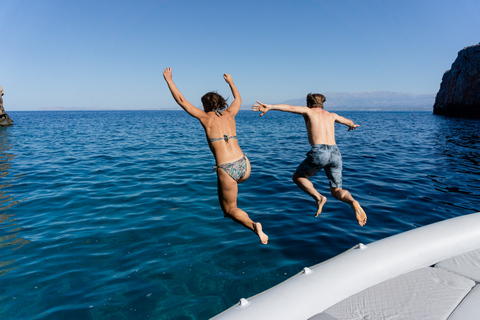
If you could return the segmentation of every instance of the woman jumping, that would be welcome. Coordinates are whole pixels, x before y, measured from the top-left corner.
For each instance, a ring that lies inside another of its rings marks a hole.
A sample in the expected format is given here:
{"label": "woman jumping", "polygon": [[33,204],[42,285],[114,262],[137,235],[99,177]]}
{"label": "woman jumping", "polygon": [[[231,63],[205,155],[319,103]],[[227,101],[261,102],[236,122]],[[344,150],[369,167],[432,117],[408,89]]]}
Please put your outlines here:
{"label": "woman jumping", "polygon": [[239,111],[241,103],[241,98],[239,92],[233,82],[232,77],[228,74],[224,74],[224,79],[229,85],[233,95],[234,99],[229,108],[224,98],[219,94],[212,92],[205,94],[202,98],[203,110],[196,107],[186,100],[173,81],[171,68],[167,68],[162,72],[174,99],[188,114],[199,120],[204,129],[210,149],[216,160],[216,165],[213,169],[217,171],[217,186],[220,205],[225,216],[253,231],[260,239],[263,244],[267,244],[268,240],[268,236],[262,231],[262,225],[258,222],[253,222],[249,217],[247,213],[237,207],[238,184],[248,179],[251,169],[250,164],[248,159],[239,146],[236,134],[236,129],[235,116]]}

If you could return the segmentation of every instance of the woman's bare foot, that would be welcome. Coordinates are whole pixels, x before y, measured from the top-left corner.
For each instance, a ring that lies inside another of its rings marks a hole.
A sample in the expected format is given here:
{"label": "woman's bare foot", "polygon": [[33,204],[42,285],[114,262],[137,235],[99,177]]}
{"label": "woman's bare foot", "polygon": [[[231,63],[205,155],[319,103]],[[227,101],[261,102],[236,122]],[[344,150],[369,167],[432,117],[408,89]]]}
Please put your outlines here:
{"label": "woman's bare foot", "polygon": [[323,196],[321,196],[321,199],[317,201],[317,211],[314,217],[318,217],[321,213],[323,206],[326,203],[327,199],[327,198]]}
{"label": "woman's bare foot", "polygon": [[360,205],[358,201],[353,201],[351,205],[351,206],[355,213],[357,219],[360,226],[364,226],[365,225],[367,221],[367,217],[366,214],[363,209]]}
{"label": "woman's bare foot", "polygon": [[258,236],[263,244],[267,244],[268,242],[268,237],[262,230],[262,226],[260,223],[256,222],[255,224],[254,222],[254,231]]}

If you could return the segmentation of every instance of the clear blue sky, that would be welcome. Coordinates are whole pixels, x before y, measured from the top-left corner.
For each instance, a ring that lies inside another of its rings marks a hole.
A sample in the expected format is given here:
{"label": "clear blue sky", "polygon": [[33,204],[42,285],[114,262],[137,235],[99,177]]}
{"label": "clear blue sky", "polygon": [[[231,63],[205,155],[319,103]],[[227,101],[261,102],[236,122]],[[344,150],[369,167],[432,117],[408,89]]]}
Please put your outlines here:
{"label": "clear blue sky", "polygon": [[7,111],[32,110],[49,107],[119,109],[143,109],[176,108],[161,74],[164,67],[172,67],[174,80],[187,99],[197,106],[201,106],[200,97],[208,91],[215,91],[227,97],[232,95],[222,77],[223,73],[230,73],[240,91],[245,106],[259,100],[272,103],[303,97],[309,92],[338,92],[389,91],[422,94],[433,94],[438,91],[443,73],[450,68],[460,49],[480,42],[480,2],[476,0],[377,0],[354,1],[312,0],[243,0],[201,1],[197,0],[131,1],[92,0],[88,1],[42,0],[21,1],[1,0],[0,5],[0,84],[5,90],[4,105]]}

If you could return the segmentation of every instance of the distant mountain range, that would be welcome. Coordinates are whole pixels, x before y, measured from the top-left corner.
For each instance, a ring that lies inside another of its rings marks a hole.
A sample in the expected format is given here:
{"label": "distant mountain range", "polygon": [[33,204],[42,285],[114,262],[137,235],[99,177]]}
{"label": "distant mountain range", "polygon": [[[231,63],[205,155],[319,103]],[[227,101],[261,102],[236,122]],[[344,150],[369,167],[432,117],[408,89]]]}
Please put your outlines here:
{"label": "distant mountain range", "polygon": [[[356,93],[338,92],[334,92],[322,93],[326,96],[325,109],[330,110],[347,110],[370,111],[433,111],[433,105],[435,101],[435,94],[425,94],[419,95],[408,93],[404,93],[384,91],[375,91],[371,92],[360,92]],[[306,104],[305,97],[301,98],[288,100],[281,102],[287,104],[305,106]]]}
{"label": "distant mountain range", "polygon": [[[360,92],[356,93],[338,92],[328,92],[323,94],[326,96],[325,109],[332,111],[337,110],[360,111],[433,111],[433,107],[435,100],[435,94],[425,94],[419,95],[408,93],[404,93],[384,91],[374,91],[370,92]],[[45,107],[38,109],[44,111],[70,111],[93,110],[135,110],[126,108],[120,109],[114,109],[94,107]],[[293,105],[306,106],[305,97],[283,101],[276,103],[281,103]],[[246,109],[251,110],[251,104],[249,105],[242,105],[241,109]],[[162,108],[148,108],[142,110],[162,110]],[[176,107],[172,110],[182,110]]]}

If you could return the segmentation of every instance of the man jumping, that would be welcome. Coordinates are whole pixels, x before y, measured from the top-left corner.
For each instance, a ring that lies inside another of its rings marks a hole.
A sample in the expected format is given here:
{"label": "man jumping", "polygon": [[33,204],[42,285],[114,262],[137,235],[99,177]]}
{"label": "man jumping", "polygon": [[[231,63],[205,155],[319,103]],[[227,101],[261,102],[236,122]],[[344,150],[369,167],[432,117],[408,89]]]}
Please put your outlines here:
{"label": "man jumping", "polygon": [[305,121],[309,142],[312,146],[311,150],[307,153],[307,157],[298,167],[292,177],[294,182],[305,192],[314,198],[317,203],[317,210],[315,218],[321,213],[323,206],[326,202],[327,198],[319,193],[314,187],[309,178],[316,174],[319,170],[324,169],[330,183],[331,194],[337,199],[350,205],[354,212],[360,226],[366,225],[367,217],[360,205],[347,190],[342,189],[342,157],[335,141],[335,122],[340,123],[349,127],[348,131],[355,129],[358,127],[353,121],[327,111],[323,109],[323,104],[326,99],[324,95],[320,94],[307,94],[307,107],[298,106],[294,106],[283,104],[269,105],[257,101],[258,105],[252,107],[253,111],[259,111],[261,117],[270,110],[275,110],[303,115]]}

